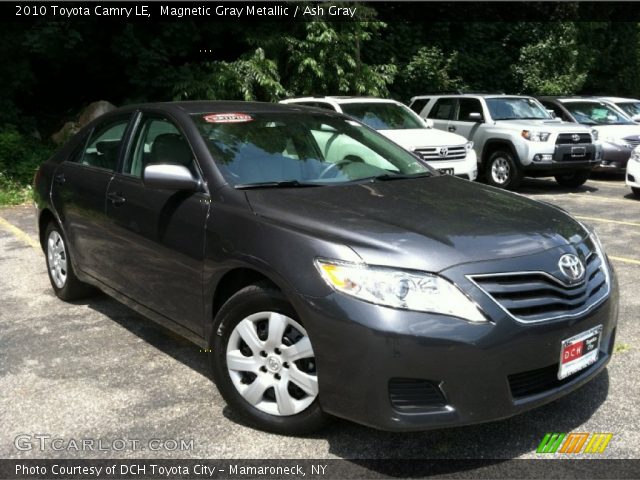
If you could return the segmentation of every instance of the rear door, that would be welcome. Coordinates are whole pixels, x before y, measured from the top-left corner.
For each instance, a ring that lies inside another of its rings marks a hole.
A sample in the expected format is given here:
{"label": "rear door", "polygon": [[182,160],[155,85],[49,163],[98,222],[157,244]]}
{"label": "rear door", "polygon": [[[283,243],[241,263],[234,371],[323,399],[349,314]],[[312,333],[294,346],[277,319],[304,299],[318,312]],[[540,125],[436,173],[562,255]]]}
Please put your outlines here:
{"label": "rear door", "polygon": [[449,123],[454,114],[456,105],[456,98],[444,97],[437,100],[429,112],[427,118],[433,120],[434,127],[441,130],[448,131],[450,126]]}
{"label": "rear door", "polygon": [[131,113],[122,116],[112,117],[96,125],[67,160],[63,161],[55,171],[52,192],[52,202],[62,224],[75,266],[84,272],[99,278],[108,263],[108,253],[109,247],[105,240],[109,226],[105,214],[105,201],[108,186],[114,175],[122,150],[123,141],[130,123]]}
{"label": "rear door", "polygon": [[141,180],[144,167],[150,163],[174,163],[186,166],[196,178],[202,176],[188,140],[175,120],[159,114],[143,112],[138,122],[120,172],[116,174],[108,189],[106,210],[111,227],[112,260],[113,264],[108,281],[114,289],[149,308],[198,334],[203,335],[203,292],[202,288],[205,236],[205,225],[210,203],[208,193],[160,190],[146,187]]}

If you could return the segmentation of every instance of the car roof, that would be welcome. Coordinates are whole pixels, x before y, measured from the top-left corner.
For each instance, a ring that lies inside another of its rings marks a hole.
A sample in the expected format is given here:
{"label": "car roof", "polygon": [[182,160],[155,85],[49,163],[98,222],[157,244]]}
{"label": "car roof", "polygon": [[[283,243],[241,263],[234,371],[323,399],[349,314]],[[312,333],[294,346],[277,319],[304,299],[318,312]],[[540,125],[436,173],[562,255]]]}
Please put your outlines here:
{"label": "car roof", "polygon": [[632,98],[620,97],[608,97],[602,96],[604,97],[598,97],[599,99],[615,103],[622,102],[640,102],[640,100]]}
{"label": "car roof", "polygon": [[526,95],[509,94],[499,93],[477,93],[470,92],[466,93],[439,93],[420,95],[412,97],[411,101],[422,99],[443,97],[470,98],[532,98],[532,96]]}
{"label": "car roof", "polygon": [[334,102],[338,104],[361,103],[391,103],[398,104],[398,101],[391,99],[386,99],[375,97],[338,96],[317,96],[315,97],[298,97],[287,99],[286,102],[293,102],[306,101],[311,102],[316,101],[323,101]]}
{"label": "car roof", "polygon": [[142,109],[155,109],[171,111],[180,111],[188,114],[209,113],[221,113],[236,112],[240,113],[283,112],[293,112],[310,111],[300,106],[266,102],[228,101],[224,100],[218,101],[199,101],[158,102],[130,105],[117,109],[117,111],[124,111]]}

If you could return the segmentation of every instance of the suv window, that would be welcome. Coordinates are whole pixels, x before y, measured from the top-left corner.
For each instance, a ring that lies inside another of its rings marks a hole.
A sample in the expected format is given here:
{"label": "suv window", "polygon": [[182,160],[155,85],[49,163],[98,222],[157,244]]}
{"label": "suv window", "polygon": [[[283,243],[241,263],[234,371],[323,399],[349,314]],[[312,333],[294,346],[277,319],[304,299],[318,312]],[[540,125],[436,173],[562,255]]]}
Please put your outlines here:
{"label": "suv window", "polygon": [[573,120],[565,113],[561,107],[554,103],[546,101],[541,101],[541,102],[545,108],[554,112],[556,118],[569,122],[573,122]]}
{"label": "suv window", "polygon": [[451,98],[445,98],[437,100],[437,101],[432,109],[429,114],[428,117],[433,119],[448,120],[452,117],[454,107],[455,99]]}
{"label": "suv window", "polygon": [[127,117],[109,121],[95,127],[87,144],[83,151],[81,156],[75,156],[73,160],[79,160],[81,164],[105,169],[111,171],[115,171],[117,165],[121,144],[127,127],[129,123],[130,116]]}
{"label": "suv window", "polygon": [[420,114],[430,99],[428,98],[419,98],[421,99],[417,99],[411,103],[410,107],[415,113]]}
{"label": "suv window", "polygon": [[458,121],[469,121],[469,114],[474,113],[479,113],[481,116],[481,120],[484,120],[483,112],[481,104],[479,100],[474,98],[460,98],[459,103],[458,115],[457,117]]}
{"label": "suv window", "polygon": [[195,177],[197,171],[195,167],[193,154],[187,141],[172,121],[160,117],[144,115],[135,135],[134,147],[127,157],[123,170],[124,174],[141,177],[145,166],[152,163],[172,163],[186,166]]}

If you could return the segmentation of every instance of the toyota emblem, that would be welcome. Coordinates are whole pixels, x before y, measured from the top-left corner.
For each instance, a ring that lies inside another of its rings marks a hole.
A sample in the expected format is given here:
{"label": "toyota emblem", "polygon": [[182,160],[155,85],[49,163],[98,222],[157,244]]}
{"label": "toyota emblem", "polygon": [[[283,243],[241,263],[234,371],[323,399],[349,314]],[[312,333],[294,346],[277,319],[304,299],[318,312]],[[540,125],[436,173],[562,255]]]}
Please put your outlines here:
{"label": "toyota emblem", "polygon": [[447,157],[449,152],[448,149],[448,147],[441,147],[439,151],[441,157]]}
{"label": "toyota emblem", "polygon": [[585,272],[585,268],[582,262],[576,255],[572,254],[565,254],[560,257],[558,264],[560,270],[567,279],[571,282],[576,282],[581,280],[584,276]]}
{"label": "toyota emblem", "polygon": [[577,142],[576,143],[580,141],[580,135],[578,134],[573,134],[571,138],[572,138],[573,142]]}

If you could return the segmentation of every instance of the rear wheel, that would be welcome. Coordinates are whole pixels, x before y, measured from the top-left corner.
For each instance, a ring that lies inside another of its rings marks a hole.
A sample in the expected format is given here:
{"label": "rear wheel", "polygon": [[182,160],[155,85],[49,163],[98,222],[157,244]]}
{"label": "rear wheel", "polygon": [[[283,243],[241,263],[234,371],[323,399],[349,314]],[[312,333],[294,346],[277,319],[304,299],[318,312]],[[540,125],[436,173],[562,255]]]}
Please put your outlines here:
{"label": "rear wheel", "polygon": [[64,235],[58,225],[52,222],[47,227],[45,234],[46,241],[45,248],[47,268],[51,284],[56,295],[61,299],[67,301],[75,300],[88,296],[94,291],[92,287],[80,281],[75,274],[71,260],[67,243]]}
{"label": "rear wheel", "polygon": [[590,175],[590,171],[577,171],[569,173],[555,176],[556,182],[562,186],[572,188],[576,188],[584,184],[588,179]]}
{"label": "rear wheel", "polygon": [[486,163],[485,176],[487,183],[498,188],[510,189],[514,189],[518,187],[522,181],[523,175],[521,168],[517,163],[512,153],[506,150],[501,149],[493,152]]}
{"label": "rear wheel", "polygon": [[305,434],[320,429],[326,420],[320,408],[318,400],[318,385],[315,356],[309,335],[301,323],[292,307],[280,291],[270,286],[262,284],[247,287],[234,294],[223,306],[217,316],[213,336],[211,340],[214,380],[220,392],[230,407],[248,423],[266,431],[284,434]]}

